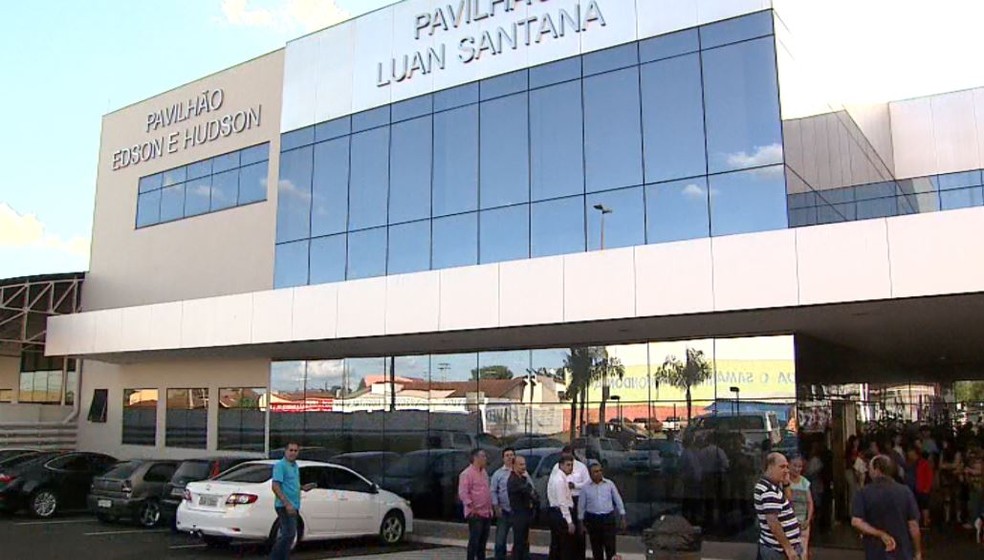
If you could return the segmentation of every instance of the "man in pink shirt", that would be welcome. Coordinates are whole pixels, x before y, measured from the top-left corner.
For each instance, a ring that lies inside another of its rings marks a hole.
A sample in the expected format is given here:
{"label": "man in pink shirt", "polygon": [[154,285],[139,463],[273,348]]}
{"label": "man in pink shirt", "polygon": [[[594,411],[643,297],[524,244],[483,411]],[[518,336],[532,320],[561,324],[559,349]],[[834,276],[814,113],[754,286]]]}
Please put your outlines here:
{"label": "man in pink shirt", "polygon": [[486,453],[480,449],[476,449],[471,452],[471,464],[460,473],[458,487],[458,496],[464,507],[464,515],[469,527],[469,537],[466,560],[485,560],[487,543],[493,515],[492,496],[489,477],[486,471],[487,459]]}

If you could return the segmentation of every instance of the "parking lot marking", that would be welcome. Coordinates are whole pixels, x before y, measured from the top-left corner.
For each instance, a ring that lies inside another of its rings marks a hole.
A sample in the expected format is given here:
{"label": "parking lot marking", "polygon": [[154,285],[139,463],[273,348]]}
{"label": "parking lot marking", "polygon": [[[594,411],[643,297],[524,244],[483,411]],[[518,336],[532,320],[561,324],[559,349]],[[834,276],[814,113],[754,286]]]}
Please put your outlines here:
{"label": "parking lot marking", "polygon": [[198,544],[174,545],[173,545],[168,548],[173,549],[181,549],[202,548],[206,548],[208,545],[201,543]]}
{"label": "parking lot marking", "polygon": [[53,520],[45,521],[23,522],[15,523],[14,526],[25,526],[48,525],[66,524],[83,523],[93,523],[94,519],[72,519],[68,520]]}
{"label": "parking lot marking", "polygon": [[84,533],[84,536],[96,536],[119,535],[123,534],[160,533],[170,532],[170,529],[153,530],[138,529],[134,530],[107,531]]}

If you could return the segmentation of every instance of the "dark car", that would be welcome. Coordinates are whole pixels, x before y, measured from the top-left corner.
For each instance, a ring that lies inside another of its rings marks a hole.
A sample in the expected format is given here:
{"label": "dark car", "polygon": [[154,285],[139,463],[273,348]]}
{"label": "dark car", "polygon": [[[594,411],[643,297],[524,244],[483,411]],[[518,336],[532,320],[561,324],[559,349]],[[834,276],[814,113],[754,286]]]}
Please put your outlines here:
{"label": "dark car", "polygon": [[94,478],[106,472],[117,462],[115,458],[103,454],[83,452],[54,452],[40,454],[13,466],[3,466],[0,475],[0,509],[11,513],[25,509],[34,516],[40,518],[49,518],[62,510],[85,508],[87,494]]}
{"label": "dark car", "polygon": [[6,460],[11,458],[39,453],[40,450],[29,448],[0,448],[0,465]]}
{"label": "dark car", "polygon": [[88,507],[100,521],[107,522],[119,519],[131,519],[145,527],[156,527],[161,520],[162,500],[165,488],[177,469],[179,462],[163,460],[132,460],[118,464],[105,474],[94,479],[87,501]]}
{"label": "dark car", "polygon": [[[463,450],[447,449],[432,449],[415,451],[405,454],[385,471],[381,480],[373,480],[382,487],[410,501],[413,512],[416,516],[446,519],[461,516],[457,502],[458,475],[469,465],[469,452]],[[490,465],[489,472],[495,471]]]}
{"label": "dark car", "polygon": [[256,459],[251,457],[217,457],[213,458],[201,458],[182,461],[165,487],[161,501],[162,511],[162,522],[170,524],[173,528],[177,510],[183,498],[183,492],[189,482],[211,479],[223,472],[241,463]]}
{"label": "dark car", "polygon": [[394,452],[374,451],[360,452],[347,453],[335,456],[330,461],[330,463],[344,466],[373,481],[378,481],[390,466],[400,459],[400,455]]}

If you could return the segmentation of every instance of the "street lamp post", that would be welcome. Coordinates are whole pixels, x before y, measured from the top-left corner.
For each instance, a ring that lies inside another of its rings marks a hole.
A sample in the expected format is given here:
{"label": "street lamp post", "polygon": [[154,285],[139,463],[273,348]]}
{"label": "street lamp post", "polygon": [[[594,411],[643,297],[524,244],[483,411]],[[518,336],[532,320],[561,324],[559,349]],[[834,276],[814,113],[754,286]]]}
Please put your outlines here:
{"label": "street lamp post", "polygon": [[736,411],[735,416],[735,420],[737,424],[738,428],[739,435],[741,435],[742,429],[741,429],[740,406],[740,388],[736,386],[729,387],[730,392],[734,393],[735,396],[734,403]]}
{"label": "street lamp post", "polygon": [[602,204],[597,204],[592,207],[601,213],[600,234],[600,250],[605,250],[605,215],[613,213],[613,209],[606,207]]}
{"label": "street lamp post", "polygon": [[621,398],[620,395],[613,395],[609,398],[616,402],[617,412],[617,419],[620,425],[624,424],[622,416],[621,404],[620,402]]}

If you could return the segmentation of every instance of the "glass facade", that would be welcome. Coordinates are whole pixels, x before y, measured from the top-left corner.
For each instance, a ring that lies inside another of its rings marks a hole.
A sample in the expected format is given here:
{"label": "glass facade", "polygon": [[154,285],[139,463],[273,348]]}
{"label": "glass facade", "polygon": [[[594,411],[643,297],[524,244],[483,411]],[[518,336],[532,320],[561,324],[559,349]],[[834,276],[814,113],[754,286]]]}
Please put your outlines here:
{"label": "glass facade", "polygon": [[287,133],[282,136],[277,226],[275,288],[287,287],[595,250],[601,247],[602,223],[596,204],[613,211],[604,218],[605,249],[787,227],[785,171],[771,12],[763,12],[490,78]]}
{"label": "glass facade", "polygon": [[266,200],[269,165],[269,143],[264,143],[144,177],[139,180],[136,219],[136,227],[141,228]]}
{"label": "glass facade", "polygon": [[122,444],[155,447],[157,431],[157,411],[159,396],[159,390],[155,388],[147,388],[143,389],[123,389]]}
{"label": "glass facade", "polygon": [[165,436],[165,446],[198,449],[205,449],[207,445],[208,411],[209,392],[208,388],[187,388],[183,389],[167,389]]}

